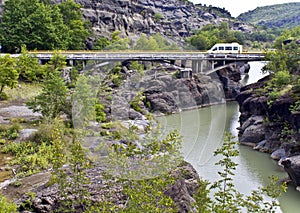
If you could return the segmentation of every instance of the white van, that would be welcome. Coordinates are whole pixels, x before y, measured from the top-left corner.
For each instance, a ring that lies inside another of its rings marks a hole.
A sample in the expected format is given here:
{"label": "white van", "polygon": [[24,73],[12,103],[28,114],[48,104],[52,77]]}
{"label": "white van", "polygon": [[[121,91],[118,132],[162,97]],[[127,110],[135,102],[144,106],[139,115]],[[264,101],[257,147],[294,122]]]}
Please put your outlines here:
{"label": "white van", "polygon": [[235,42],[236,43],[219,43],[214,45],[211,49],[206,52],[210,53],[242,53],[242,45],[239,44]]}

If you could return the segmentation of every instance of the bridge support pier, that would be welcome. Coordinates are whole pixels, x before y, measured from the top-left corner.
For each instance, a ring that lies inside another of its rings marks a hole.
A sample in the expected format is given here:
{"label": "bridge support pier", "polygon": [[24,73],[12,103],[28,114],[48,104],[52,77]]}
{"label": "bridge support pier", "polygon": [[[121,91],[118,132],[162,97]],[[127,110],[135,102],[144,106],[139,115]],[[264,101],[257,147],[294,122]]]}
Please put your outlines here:
{"label": "bridge support pier", "polygon": [[68,60],[67,64],[69,64],[71,66],[75,65],[74,64],[74,62],[71,58],[70,60]]}
{"label": "bridge support pier", "polygon": [[203,73],[203,62],[205,61],[201,60],[192,60],[192,69],[193,73]]}
{"label": "bridge support pier", "polygon": [[186,67],[187,60],[181,60],[181,67],[184,68]]}
{"label": "bridge support pier", "polygon": [[202,60],[197,63],[200,63],[200,73],[203,73],[203,62],[205,61]]}
{"label": "bridge support pier", "polygon": [[192,78],[193,72],[190,68],[186,68],[186,69],[181,70],[180,75],[181,78]]}
{"label": "bridge support pier", "polygon": [[199,72],[198,71],[198,64],[196,60],[192,60],[192,71],[195,73]]}

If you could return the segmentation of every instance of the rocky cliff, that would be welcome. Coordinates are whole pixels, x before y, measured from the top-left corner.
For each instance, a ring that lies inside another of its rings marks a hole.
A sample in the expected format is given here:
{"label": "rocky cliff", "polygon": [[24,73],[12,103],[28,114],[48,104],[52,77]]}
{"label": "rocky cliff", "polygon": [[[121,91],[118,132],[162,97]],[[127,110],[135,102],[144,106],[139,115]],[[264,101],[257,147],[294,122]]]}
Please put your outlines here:
{"label": "rocky cliff", "polygon": [[[298,187],[300,186],[300,146],[298,142],[300,137],[299,133],[300,123],[300,114],[292,111],[291,109],[295,102],[292,94],[298,91],[291,91],[271,102],[267,93],[263,94],[260,92],[260,88],[264,88],[270,79],[269,76],[256,83],[242,88],[240,93],[236,99],[239,103],[241,115],[240,117],[239,138],[241,144],[252,146],[256,150],[263,152],[270,153],[272,159],[279,160],[279,165],[283,166],[285,170],[288,174],[292,182]],[[272,91],[268,91],[269,94]]]}
{"label": "rocky cliff", "polygon": [[[90,40],[91,44],[95,39],[95,37],[102,36],[109,37],[112,32],[119,31],[121,36],[127,36],[134,40],[142,33],[149,35],[158,32],[168,38],[175,41],[179,44],[184,43],[184,38],[191,35],[195,31],[208,24],[217,24],[224,21],[227,21],[232,29],[244,31],[252,31],[251,27],[233,19],[228,11],[219,8],[196,5],[188,1],[176,0],[116,0],[75,0],[75,2],[81,4],[84,18],[90,21],[94,32],[94,37]],[[2,13],[3,0],[0,0],[0,17]],[[63,0],[50,0],[54,3],[59,3]]]}
{"label": "rocky cliff", "polygon": [[[158,0],[154,1],[150,0],[100,0],[96,1],[76,0],[75,1],[81,4],[84,17],[92,22],[92,26],[97,36],[108,36],[112,32],[117,30],[121,32],[121,35],[133,38],[138,37],[141,33],[148,34],[153,34],[158,32],[167,37],[178,42],[182,42],[184,38],[190,36],[193,32],[208,24],[217,24],[221,22],[231,20],[231,28],[242,30],[251,30],[249,27],[240,22],[233,21],[226,11],[223,14],[216,10],[199,5],[195,5],[189,1],[171,0]],[[58,2],[61,0],[53,0]]]}

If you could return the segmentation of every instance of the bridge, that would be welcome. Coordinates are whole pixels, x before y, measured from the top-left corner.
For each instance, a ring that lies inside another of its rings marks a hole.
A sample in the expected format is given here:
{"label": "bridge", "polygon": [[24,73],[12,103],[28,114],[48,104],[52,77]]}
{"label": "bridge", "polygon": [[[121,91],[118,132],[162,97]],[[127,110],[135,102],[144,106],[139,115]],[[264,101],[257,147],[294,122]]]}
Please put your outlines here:
{"label": "bridge", "polygon": [[[261,52],[246,52],[238,54],[226,53],[213,54],[205,52],[172,51],[164,52],[140,51],[122,51],[124,52],[116,51],[117,52],[111,51],[59,51],[58,53],[64,55],[71,66],[77,61],[83,61],[84,68],[87,60],[95,60],[104,62],[121,61],[167,61],[174,64],[178,59],[181,63],[181,67],[188,67],[186,62],[191,62],[191,68],[193,72],[203,72],[204,61],[205,62],[210,64],[210,74],[212,70],[216,71],[215,64],[219,65],[217,66],[229,64],[235,62],[239,62],[260,61],[264,60],[265,55]],[[54,53],[53,51],[36,51],[34,52],[30,52],[30,54],[34,54],[40,61],[46,60],[50,60]],[[19,57],[20,54],[13,54],[12,57]]]}

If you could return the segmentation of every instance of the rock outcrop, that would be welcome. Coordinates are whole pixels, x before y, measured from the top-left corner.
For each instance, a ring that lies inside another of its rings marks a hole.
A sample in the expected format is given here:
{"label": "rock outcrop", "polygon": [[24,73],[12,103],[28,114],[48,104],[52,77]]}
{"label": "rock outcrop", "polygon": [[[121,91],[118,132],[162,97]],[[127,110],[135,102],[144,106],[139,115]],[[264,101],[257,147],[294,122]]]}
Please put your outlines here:
{"label": "rock outcrop", "polygon": [[250,65],[247,63],[242,63],[236,63],[232,64],[228,67],[217,71],[217,75],[218,75],[220,80],[223,85],[223,89],[225,94],[226,99],[235,99],[235,98],[238,94],[239,96],[240,90],[242,86],[240,82],[242,73],[243,74],[248,73],[250,69]]}
{"label": "rock outcrop", "polygon": [[[45,213],[53,211],[60,205],[61,197],[60,197],[57,184],[50,186],[48,184],[50,177],[49,172],[46,172],[27,177],[20,180],[21,184],[20,188],[16,187],[13,183],[2,189],[2,194],[12,200],[16,201],[20,207],[20,212],[27,212],[30,208],[30,212],[38,212]],[[170,172],[170,177],[174,177],[176,181],[172,184],[166,187],[165,195],[170,196],[174,201],[178,207],[179,212],[196,212],[192,205],[196,200],[192,197],[200,186],[198,174],[192,166],[186,162]],[[104,177],[103,170],[99,166],[86,171],[86,176],[89,180],[89,184],[85,186],[90,196],[85,198],[93,202],[102,202],[104,197],[108,198],[111,203],[117,206],[121,207],[126,205],[127,197],[122,191],[123,187],[121,183],[115,179],[108,179]],[[30,196],[30,194],[34,194],[36,196]],[[80,209],[80,205],[76,207]]]}
{"label": "rock outcrop", "polygon": [[239,137],[240,143],[246,145],[250,145],[256,150],[263,152],[270,153],[272,159],[279,160],[280,163],[285,169],[289,175],[292,181],[297,187],[300,186],[299,182],[300,178],[299,167],[300,169],[300,146],[297,142],[299,139],[299,113],[294,113],[291,111],[291,107],[296,102],[290,92],[270,102],[270,98],[266,93],[262,94],[259,89],[264,87],[270,78],[271,77],[267,77],[254,84],[252,84],[242,88],[240,93],[236,98],[239,104],[241,113],[240,118]]}

